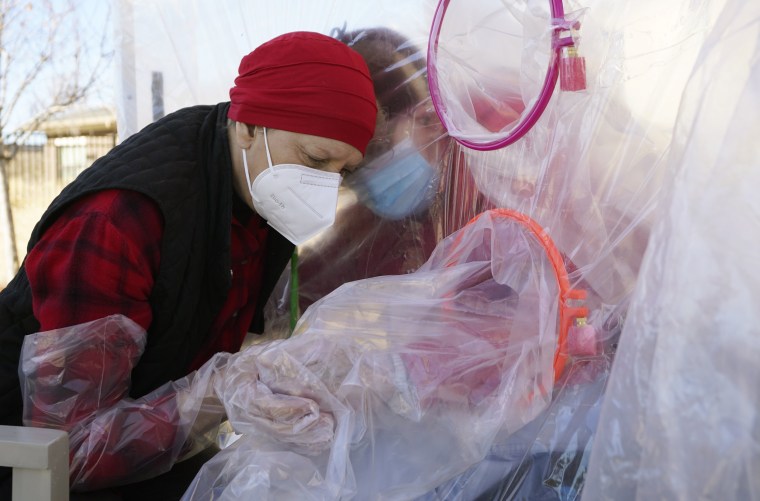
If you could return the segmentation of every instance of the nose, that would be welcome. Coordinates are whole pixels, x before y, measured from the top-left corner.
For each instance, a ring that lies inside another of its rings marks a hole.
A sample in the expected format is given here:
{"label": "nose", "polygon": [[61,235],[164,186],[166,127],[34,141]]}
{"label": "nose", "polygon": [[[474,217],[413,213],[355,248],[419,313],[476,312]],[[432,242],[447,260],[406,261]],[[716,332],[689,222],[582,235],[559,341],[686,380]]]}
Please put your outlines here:
{"label": "nose", "polygon": [[529,198],[533,196],[535,192],[535,183],[529,180],[516,178],[512,180],[511,186],[511,190],[513,194],[523,198]]}

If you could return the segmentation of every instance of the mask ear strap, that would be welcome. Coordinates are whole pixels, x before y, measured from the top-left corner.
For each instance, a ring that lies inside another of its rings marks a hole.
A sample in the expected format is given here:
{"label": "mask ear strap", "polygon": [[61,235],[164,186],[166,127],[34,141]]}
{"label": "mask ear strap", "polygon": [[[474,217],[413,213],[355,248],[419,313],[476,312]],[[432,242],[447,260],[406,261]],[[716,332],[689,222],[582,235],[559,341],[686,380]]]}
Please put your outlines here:
{"label": "mask ear strap", "polygon": [[[270,152],[268,145],[267,132],[267,128],[263,126],[264,135],[265,147],[268,163],[270,170],[273,166],[273,165]],[[273,173],[274,175],[274,171],[273,169]]]}
{"label": "mask ear strap", "polygon": [[250,191],[251,188],[251,183],[248,165],[247,158],[247,153],[246,149],[241,149],[243,159],[245,176],[246,176],[246,180]]}

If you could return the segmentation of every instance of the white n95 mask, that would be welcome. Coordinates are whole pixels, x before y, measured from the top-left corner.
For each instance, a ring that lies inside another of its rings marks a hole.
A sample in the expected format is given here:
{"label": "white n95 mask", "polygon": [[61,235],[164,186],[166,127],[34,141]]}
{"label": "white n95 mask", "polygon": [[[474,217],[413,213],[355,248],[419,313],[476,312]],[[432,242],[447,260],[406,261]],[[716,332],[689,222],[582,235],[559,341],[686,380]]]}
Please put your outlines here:
{"label": "white n95 mask", "polygon": [[243,149],[243,157],[246,178],[255,210],[276,230],[295,245],[299,245],[334,224],[338,198],[338,189],[341,183],[340,173],[331,173],[295,164],[281,164],[273,166],[268,146],[267,131],[264,127],[264,138],[269,168],[260,173],[251,184],[246,153]]}

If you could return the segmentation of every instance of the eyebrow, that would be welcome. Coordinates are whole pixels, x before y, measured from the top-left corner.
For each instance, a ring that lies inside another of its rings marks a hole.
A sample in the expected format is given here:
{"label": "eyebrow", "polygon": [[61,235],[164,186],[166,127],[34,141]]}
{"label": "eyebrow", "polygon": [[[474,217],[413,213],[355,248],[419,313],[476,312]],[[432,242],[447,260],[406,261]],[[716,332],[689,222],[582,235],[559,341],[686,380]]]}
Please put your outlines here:
{"label": "eyebrow", "polygon": [[[303,153],[309,156],[315,156],[321,159],[333,159],[336,157],[327,150],[320,146],[310,145],[302,145],[301,149]],[[363,158],[356,162],[346,161],[345,166],[353,169],[359,166],[363,160]]]}

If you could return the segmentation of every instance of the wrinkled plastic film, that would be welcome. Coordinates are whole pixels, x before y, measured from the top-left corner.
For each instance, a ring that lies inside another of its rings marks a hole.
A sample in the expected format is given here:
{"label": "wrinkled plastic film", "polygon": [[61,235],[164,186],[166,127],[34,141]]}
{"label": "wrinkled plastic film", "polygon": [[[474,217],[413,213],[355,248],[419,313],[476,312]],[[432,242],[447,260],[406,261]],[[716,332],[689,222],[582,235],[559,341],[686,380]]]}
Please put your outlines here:
{"label": "wrinkled plastic film", "polygon": [[[302,311],[344,283],[371,277],[415,272],[426,261],[438,243],[487,208],[501,207],[525,213],[549,233],[567,265],[572,288],[588,291],[589,318],[607,361],[615,352],[654,223],[663,217],[655,208],[672,193],[662,188],[672,178],[671,141],[688,129],[674,127],[685,84],[724,1],[710,0],[669,4],[646,0],[633,4],[602,2],[563,2],[566,20],[582,22],[573,35],[584,63],[584,90],[562,92],[559,83],[540,118],[521,138],[500,151],[475,151],[458,145],[437,126],[437,141],[414,141],[415,134],[404,133],[396,140],[390,120],[380,127],[365,164],[391,151],[408,160],[402,169],[385,156],[362,184],[344,183],[335,228],[299,248],[300,304]],[[379,46],[386,53],[400,52],[396,61],[378,61],[379,74],[408,65],[416,75],[420,59],[406,51],[411,47],[424,58],[436,2],[364,2],[329,0],[286,12],[269,2],[233,2],[220,6],[199,1],[150,3],[123,1],[134,8],[136,78],[158,68],[165,72],[167,111],[183,105],[224,100],[240,57],[264,40],[287,30],[307,28],[333,35],[359,34],[391,28],[406,41]],[[493,445],[471,475],[463,472],[436,487],[448,499],[469,499],[491,481],[493,498],[508,499],[516,493],[545,494],[552,499],[576,499],[584,479],[592,478],[587,469],[591,441],[579,420],[561,419],[579,412],[579,404],[598,410],[598,388],[607,378],[603,363],[599,372],[576,386],[555,386],[553,402],[533,421]],[[444,34],[462,32],[455,40],[484,68],[495,67],[520,81],[505,78],[490,95],[492,112],[507,104],[511,111],[535,102],[548,51],[553,20],[543,3],[452,0],[450,8],[477,13],[485,7],[493,8],[493,19],[508,19],[524,38],[508,54],[477,42],[480,28],[490,24],[469,22],[469,32],[456,27],[465,15],[447,17]],[[281,444],[247,436],[246,446],[230,450],[232,463],[276,476]],[[268,305],[267,336],[256,340],[287,335],[289,285],[284,277]],[[287,470],[297,479],[325,478],[328,463],[296,454]],[[415,104],[430,102],[429,93],[414,93],[416,78],[402,77],[402,85],[387,84],[409,98],[396,114],[415,116]],[[727,134],[727,121],[702,114],[702,139],[689,144],[695,149]],[[742,277],[715,272],[706,282],[721,285],[727,299],[743,287],[753,268],[747,265]],[[515,126],[495,113],[494,132],[475,122],[473,134],[486,140],[514,131]],[[239,469],[215,463],[206,472],[216,467],[220,485],[247,484]],[[722,207],[724,199],[739,202],[752,184],[748,182],[711,199],[710,207]],[[716,93],[703,103],[694,97],[685,110],[727,110]],[[275,484],[272,493],[304,497],[301,480],[290,485]],[[709,479],[728,471],[755,471],[751,450],[742,448],[743,467],[722,469]],[[674,304],[695,304],[687,297],[705,284],[672,292]],[[643,376],[627,389],[642,396],[652,384]],[[747,63],[728,62],[714,73],[729,76]],[[505,450],[520,450],[519,466],[504,463]],[[619,423],[635,429],[640,412],[630,409],[630,422],[620,415]],[[679,208],[687,213],[702,200],[679,198]],[[406,140],[411,139],[434,173],[421,164]],[[443,37],[443,54],[456,53],[451,37]],[[534,445],[527,436],[513,449],[520,431],[533,429]],[[572,359],[567,368],[568,374],[579,374],[581,359]],[[704,71],[702,81],[691,84],[696,90],[713,85]],[[741,253],[738,246],[727,245],[714,255]],[[451,80],[466,82],[468,74],[451,69]],[[753,12],[734,13],[726,19],[755,19]],[[124,99],[125,108],[135,104],[143,112],[138,85],[137,100]],[[741,89],[724,87],[723,95],[739,96]],[[160,53],[155,47],[178,47],[175,54]],[[372,43],[356,47],[365,55],[372,53]],[[520,54],[518,66],[499,65],[508,57],[515,61]],[[731,33],[746,33],[742,27],[725,24]],[[564,388],[575,388],[574,398],[563,398]],[[726,241],[753,233],[736,230]],[[743,412],[738,423],[747,424],[752,416]],[[382,94],[381,110],[394,93]],[[733,228],[731,215],[718,226]],[[735,319],[725,323],[742,328],[746,323]],[[193,92],[190,98],[177,97],[189,87]],[[716,49],[715,54],[739,52],[735,49]],[[433,194],[420,188],[429,179]],[[660,356],[667,362],[681,350]],[[754,134],[754,125],[746,122],[744,130]],[[545,439],[550,433],[569,441]],[[634,485],[645,477],[636,477],[624,486]],[[724,186],[713,179],[704,186]],[[485,70],[482,82],[493,82]],[[496,480],[500,464],[505,477]],[[398,131],[411,130],[399,121]],[[154,40],[164,34],[170,41]],[[743,249],[755,247],[751,239]]]}
{"label": "wrinkled plastic film", "polygon": [[611,360],[607,357],[593,357],[574,363],[557,383],[550,406],[522,428],[512,433],[501,433],[496,436],[486,457],[464,472],[417,499],[421,501],[456,500],[554,499],[572,501],[580,499],[587,477],[588,466]]}
{"label": "wrinkled plastic film", "polygon": [[684,92],[670,161],[672,168],[659,212],[661,218],[652,235],[613,368],[593,452],[585,493],[591,499],[760,499],[760,444],[757,383],[760,379],[757,298],[760,287],[755,248],[760,244],[759,205],[753,187],[758,186],[758,123],[755,110],[760,106],[760,11],[757,4],[729,0],[719,10]]}
{"label": "wrinkled plastic film", "polygon": [[[661,161],[662,141],[667,141],[669,132],[641,122],[626,108],[619,65],[625,48],[615,41],[616,32],[607,30],[607,24],[620,21],[603,9],[589,9],[583,17],[582,34],[589,67],[589,84],[586,92],[561,92],[557,89],[544,114],[523,138],[503,149],[492,151],[478,151],[462,148],[460,162],[471,173],[478,192],[492,206],[507,207],[526,213],[545,228],[567,260],[572,285],[588,291],[593,325],[603,330],[614,331],[614,327],[624,316],[626,302],[634,285],[639,264],[647,241],[651,214],[666,165]],[[487,54],[496,60],[498,52],[492,51]],[[589,53],[589,44],[596,50]]]}
{"label": "wrinkled plastic film", "polygon": [[[116,317],[63,329],[42,332],[25,337],[21,358],[20,373],[25,404],[23,415],[24,422],[32,426],[55,426],[65,429],[88,417],[97,410],[114,405],[128,393],[130,380],[129,375],[142,354],[146,340],[145,333],[126,318]],[[88,399],[78,397],[83,394],[91,394]]]}
{"label": "wrinkled plastic film", "polygon": [[27,426],[61,428],[69,433],[70,455],[70,485],[73,490],[89,490],[143,480],[168,471],[174,463],[192,455],[215,442],[217,428],[225,412],[213,391],[213,380],[224,363],[228,354],[219,354],[205,365],[202,370],[175,382],[171,382],[138,399],[129,398],[130,373],[142,353],[146,339],[144,330],[124,316],[117,315],[75,326],[25,336],[20,368],[24,406],[23,422]]}
{"label": "wrinkled plastic film", "polygon": [[[292,338],[252,346],[234,357],[226,372],[220,396],[233,426],[242,437],[203,466],[185,499],[206,499],[212,491],[218,495],[270,496],[285,492],[307,492],[316,499],[383,497],[389,499],[409,499],[422,496],[484,459],[498,433],[509,435],[532,421],[550,405],[554,383],[553,359],[557,348],[558,318],[556,275],[540,242],[516,220],[490,211],[441,242],[425,265],[412,274],[371,278],[346,284],[311,306],[302,317]],[[309,484],[297,485],[298,478],[309,478]],[[259,473],[253,477],[247,473],[254,466]],[[288,471],[284,477],[274,471]]]}

